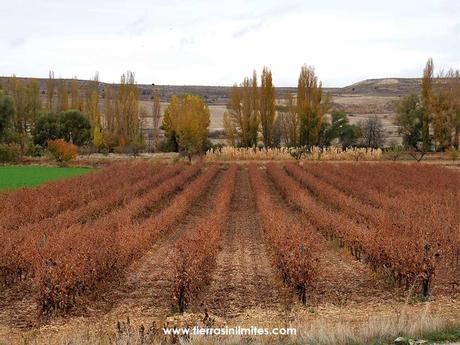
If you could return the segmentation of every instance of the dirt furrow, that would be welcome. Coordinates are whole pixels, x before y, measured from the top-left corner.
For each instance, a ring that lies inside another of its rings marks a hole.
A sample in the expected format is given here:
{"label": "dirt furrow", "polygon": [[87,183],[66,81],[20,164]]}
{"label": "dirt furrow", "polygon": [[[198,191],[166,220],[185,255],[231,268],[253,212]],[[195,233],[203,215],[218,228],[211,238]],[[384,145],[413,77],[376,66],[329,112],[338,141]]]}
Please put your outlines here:
{"label": "dirt furrow", "polygon": [[[327,240],[320,236],[319,238],[320,256],[318,274],[314,290],[310,292],[310,301],[315,305],[324,305],[331,304],[344,306],[350,303],[356,303],[387,300],[404,299],[404,294],[393,287],[379,275],[374,272],[366,265],[354,259],[347,250],[338,246],[338,244]],[[275,201],[280,205],[300,223],[306,226],[313,227],[305,216],[304,216],[296,209],[288,205],[276,188],[273,182],[265,175],[264,177]]]}
{"label": "dirt furrow", "polygon": [[212,208],[212,203],[222,181],[222,171],[213,180],[205,194],[199,199],[175,227],[174,231],[169,232],[159,239],[145,255],[129,269],[124,281],[119,288],[111,292],[110,300],[115,302],[106,317],[113,316],[117,318],[130,317],[149,319],[161,319],[175,311],[172,293],[173,293],[174,263],[173,259],[175,242],[186,232],[193,229],[194,225]]}
{"label": "dirt furrow", "polygon": [[203,293],[200,299],[191,309],[195,311],[207,311],[214,315],[226,318],[234,317],[252,309],[257,308],[274,311],[280,309],[282,301],[282,291],[278,288],[279,280],[271,263],[269,253],[265,245],[252,190],[249,181],[247,169],[243,168],[238,172],[233,200],[231,206],[228,222],[223,234],[222,243],[222,249],[217,258],[217,264],[212,276],[211,284]]}

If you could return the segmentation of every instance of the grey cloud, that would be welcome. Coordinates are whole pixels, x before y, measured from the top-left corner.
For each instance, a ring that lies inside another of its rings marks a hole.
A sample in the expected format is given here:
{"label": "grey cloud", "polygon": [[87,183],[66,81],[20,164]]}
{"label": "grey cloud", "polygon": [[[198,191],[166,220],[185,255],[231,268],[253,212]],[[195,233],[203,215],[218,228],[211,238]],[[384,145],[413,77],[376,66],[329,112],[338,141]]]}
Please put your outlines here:
{"label": "grey cloud", "polygon": [[233,34],[233,38],[241,38],[246,35],[259,29],[263,26],[264,22],[265,21],[261,20],[259,22],[248,25],[244,27],[238,31]]}
{"label": "grey cloud", "polygon": [[248,34],[256,31],[263,27],[265,23],[271,20],[275,19],[279,19],[285,16],[295,12],[299,10],[300,6],[300,2],[292,1],[293,2],[278,3],[263,10],[258,14],[246,14],[242,16],[239,16],[239,19],[254,19],[254,17],[259,19],[255,22],[245,26],[233,34],[233,38],[239,38],[243,37]]}
{"label": "grey cloud", "polygon": [[126,28],[130,35],[134,36],[138,35],[142,35],[147,29],[147,25],[148,21],[146,16],[144,16],[138,18],[129,24]]}
{"label": "grey cloud", "polygon": [[12,40],[9,43],[10,48],[17,48],[27,43],[27,39],[23,38],[17,38]]}
{"label": "grey cloud", "polygon": [[180,41],[179,43],[180,49],[183,49],[194,44],[195,42],[195,41],[193,37],[183,37]]}

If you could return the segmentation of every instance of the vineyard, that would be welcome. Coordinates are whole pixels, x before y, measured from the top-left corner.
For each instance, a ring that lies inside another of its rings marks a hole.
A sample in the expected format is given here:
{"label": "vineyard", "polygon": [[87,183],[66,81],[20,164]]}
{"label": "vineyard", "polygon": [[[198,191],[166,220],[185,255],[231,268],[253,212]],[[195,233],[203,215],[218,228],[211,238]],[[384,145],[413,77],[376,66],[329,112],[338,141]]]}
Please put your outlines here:
{"label": "vineyard", "polygon": [[452,298],[458,296],[460,280],[460,175],[455,171],[435,166],[386,163],[307,163],[300,165],[294,162],[240,165],[228,163],[154,164],[146,162],[114,164],[98,171],[29,189],[0,194],[0,323],[21,328],[48,322],[59,316],[143,315],[160,319],[172,313],[204,312],[228,319],[255,308],[282,311],[288,294],[299,308],[341,304],[345,299],[351,303],[366,303],[379,299],[388,301],[401,299],[408,295],[419,296],[421,302],[438,296]]}

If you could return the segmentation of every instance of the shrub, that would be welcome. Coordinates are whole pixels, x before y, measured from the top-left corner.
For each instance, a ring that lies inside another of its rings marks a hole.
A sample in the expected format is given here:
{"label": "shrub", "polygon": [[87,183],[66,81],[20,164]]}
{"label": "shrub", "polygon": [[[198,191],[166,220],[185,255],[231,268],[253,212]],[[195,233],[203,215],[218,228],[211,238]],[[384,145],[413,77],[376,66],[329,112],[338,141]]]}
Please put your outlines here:
{"label": "shrub", "polygon": [[98,152],[98,150],[94,145],[90,144],[88,145],[86,145],[78,147],[78,153],[81,155],[90,155]]}
{"label": "shrub", "polygon": [[158,145],[158,150],[161,152],[177,152],[177,151],[174,146],[174,144],[172,144],[170,140],[166,139],[161,139]]}
{"label": "shrub", "polygon": [[134,156],[136,156],[138,155],[145,150],[146,146],[144,142],[143,141],[139,139],[132,142],[126,147],[125,152]]}
{"label": "shrub", "polygon": [[57,139],[47,141],[48,149],[58,163],[66,163],[76,158],[78,151],[76,146],[72,144],[68,143],[62,139]]}
{"label": "shrub", "polygon": [[456,150],[455,148],[451,148],[446,151],[446,152],[448,155],[449,159],[453,161],[454,162],[459,159],[460,154],[460,150]]}
{"label": "shrub", "polygon": [[41,157],[43,154],[43,149],[40,145],[36,145],[32,143],[29,143],[26,150],[26,156],[35,157]]}
{"label": "shrub", "polygon": [[21,149],[19,145],[15,144],[0,144],[0,163],[14,163],[18,162],[21,156]]}

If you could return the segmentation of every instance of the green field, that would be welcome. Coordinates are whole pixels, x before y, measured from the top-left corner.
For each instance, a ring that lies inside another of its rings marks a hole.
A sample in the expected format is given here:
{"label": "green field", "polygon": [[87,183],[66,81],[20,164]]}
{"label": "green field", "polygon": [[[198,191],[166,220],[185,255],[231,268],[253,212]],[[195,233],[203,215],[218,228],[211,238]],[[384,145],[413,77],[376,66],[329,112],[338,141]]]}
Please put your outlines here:
{"label": "green field", "polygon": [[24,187],[33,187],[49,181],[57,180],[86,173],[92,170],[88,168],[64,168],[54,167],[32,166],[5,166],[0,168],[0,191],[17,189]]}

